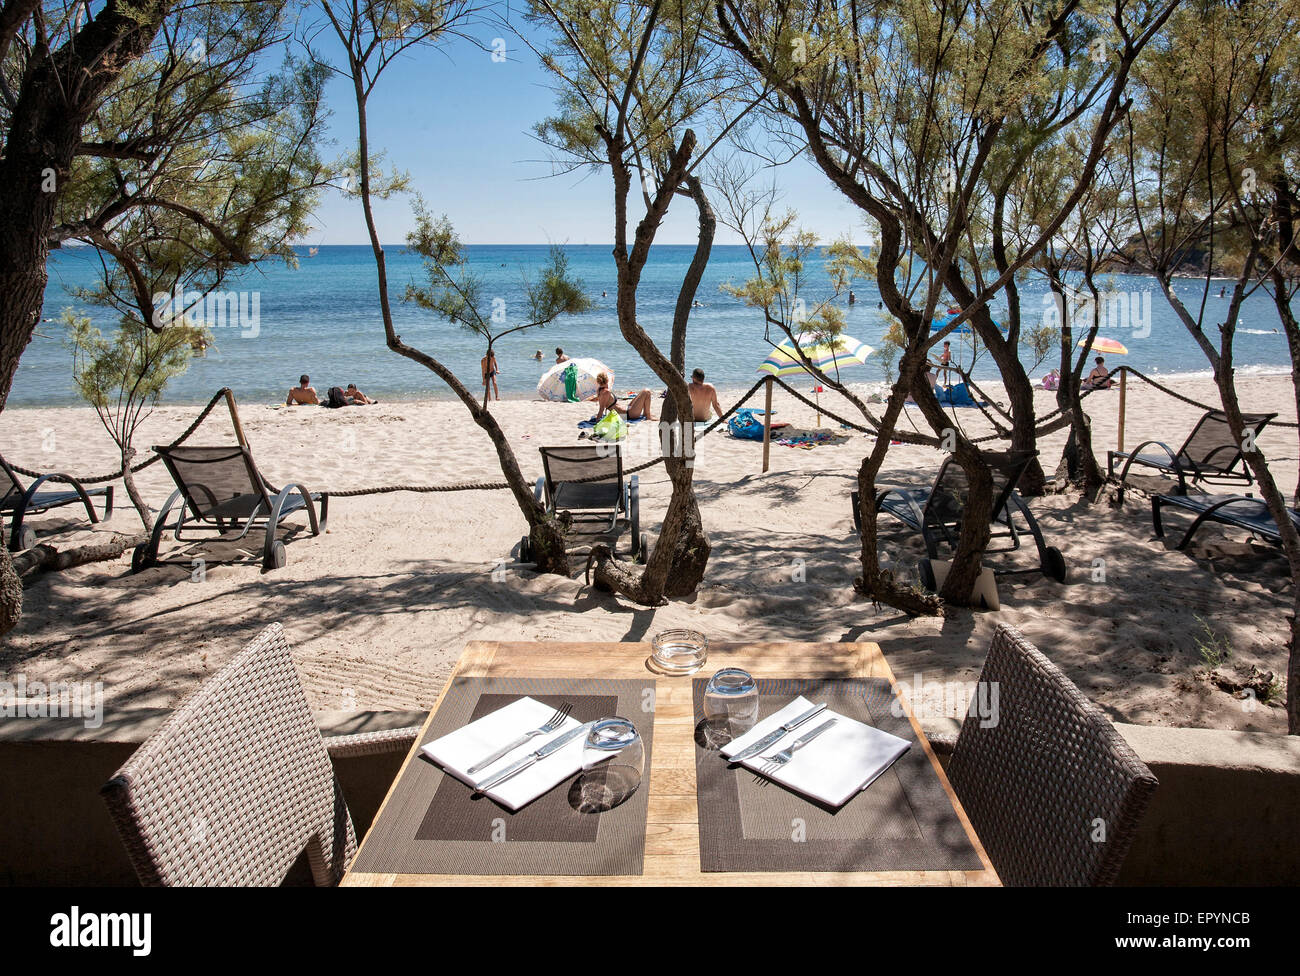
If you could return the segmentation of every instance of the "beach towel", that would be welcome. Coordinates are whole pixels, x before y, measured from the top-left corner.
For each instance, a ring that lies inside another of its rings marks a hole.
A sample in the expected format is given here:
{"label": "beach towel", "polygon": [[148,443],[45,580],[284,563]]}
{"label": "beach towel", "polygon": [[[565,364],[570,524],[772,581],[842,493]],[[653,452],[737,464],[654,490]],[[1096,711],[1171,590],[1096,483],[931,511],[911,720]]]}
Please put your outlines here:
{"label": "beach towel", "polygon": [[977,403],[971,395],[965,383],[958,383],[948,387],[936,384],[935,393],[939,403],[944,406],[963,407],[974,407],[987,405],[987,401],[981,401]]}
{"label": "beach towel", "polygon": [[[597,421],[593,419],[589,419],[578,422],[577,427],[585,429],[589,429],[596,426]],[[648,419],[644,415],[633,419],[624,418],[625,423],[630,424],[634,424],[642,422]]]}

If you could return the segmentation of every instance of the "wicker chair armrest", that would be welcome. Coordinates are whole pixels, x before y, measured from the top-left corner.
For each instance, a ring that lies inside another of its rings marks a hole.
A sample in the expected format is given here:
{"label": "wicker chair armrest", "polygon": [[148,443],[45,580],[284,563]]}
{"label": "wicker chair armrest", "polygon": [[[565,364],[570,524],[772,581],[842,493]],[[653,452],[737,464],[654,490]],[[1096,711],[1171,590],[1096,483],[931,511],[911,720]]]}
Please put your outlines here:
{"label": "wicker chair armrest", "polygon": [[958,733],[938,733],[926,735],[927,740],[936,756],[951,756],[956,746]]}
{"label": "wicker chair armrest", "polygon": [[405,728],[324,737],[325,748],[332,759],[347,758],[408,751],[415,742],[421,730],[417,725]]}

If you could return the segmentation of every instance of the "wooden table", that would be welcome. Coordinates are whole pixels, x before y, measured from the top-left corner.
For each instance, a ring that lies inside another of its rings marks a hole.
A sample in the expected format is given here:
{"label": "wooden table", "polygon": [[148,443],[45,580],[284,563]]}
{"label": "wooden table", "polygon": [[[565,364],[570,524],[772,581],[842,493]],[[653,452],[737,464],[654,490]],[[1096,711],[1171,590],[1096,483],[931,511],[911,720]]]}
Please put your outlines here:
{"label": "wooden table", "polygon": [[[981,870],[814,873],[753,872],[701,872],[700,867],[696,800],[694,724],[691,677],[655,677],[657,684],[652,760],[648,778],[649,798],[643,875],[635,876],[528,876],[347,873],[343,886],[500,885],[928,885],[932,886],[999,885],[998,878],[915,717],[908,710],[908,718],[985,869]],[[461,657],[452,676],[563,678],[567,677],[646,678],[650,643],[580,643],[470,642]],[[740,667],[757,674],[795,678],[880,677],[895,681],[877,643],[723,643],[710,645],[706,674],[725,667]],[[399,778],[418,755],[417,745],[405,760]],[[449,680],[425,726],[442,702]],[[391,788],[377,819],[392,796]]]}

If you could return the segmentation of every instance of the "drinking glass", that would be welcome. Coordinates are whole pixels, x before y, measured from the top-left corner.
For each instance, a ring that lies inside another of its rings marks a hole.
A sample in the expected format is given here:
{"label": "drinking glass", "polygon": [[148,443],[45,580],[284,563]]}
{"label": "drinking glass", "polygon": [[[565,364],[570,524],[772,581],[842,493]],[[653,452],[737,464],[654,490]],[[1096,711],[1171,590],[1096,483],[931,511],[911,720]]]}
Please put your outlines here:
{"label": "drinking glass", "polygon": [[685,629],[671,629],[655,635],[652,641],[653,651],[650,663],[653,669],[669,675],[684,675],[693,673],[701,668],[707,660],[708,640],[706,636],[696,631]]}
{"label": "drinking glass", "polygon": [[726,668],[717,672],[707,683],[704,696],[704,718],[710,730],[725,735],[728,741],[737,738],[750,730],[758,720],[759,698],[755,679],[747,672],[738,668]]}
{"label": "drinking glass", "polygon": [[642,780],[644,763],[644,747],[640,736],[632,722],[622,717],[606,717],[593,723],[584,741],[583,758],[583,773],[579,780],[580,798],[579,809],[585,812],[596,812],[610,809],[623,802],[635,792]]}

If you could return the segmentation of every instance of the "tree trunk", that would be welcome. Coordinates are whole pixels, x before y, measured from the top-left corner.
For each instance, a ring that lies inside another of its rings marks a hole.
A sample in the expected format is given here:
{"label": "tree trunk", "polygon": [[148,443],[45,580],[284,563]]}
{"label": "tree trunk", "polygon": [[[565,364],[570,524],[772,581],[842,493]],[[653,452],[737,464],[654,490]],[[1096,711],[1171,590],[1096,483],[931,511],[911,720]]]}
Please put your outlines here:
{"label": "tree trunk", "polygon": [[139,491],[134,478],[134,474],[131,470],[131,463],[137,452],[132,448],[128,447],[121,450],[122,474],[122,479],[129,498],[141,519],[146,533],[152,531],[153,513]]}
{"label": "tree trunk", "polygon": [[16,571],[7,546],[7,539],[0,543],[0,636],[7,634],[15,627],[21,618],[23,606],[23,590],[21,581]]}
{"label": "tree trunk", "polygon": [[128,550],[148,542],[148,535],[116,536],[110,541],[88,545],[62,551],[45,544],[38,545],[18,555],[13,561],[15,569],[25,584],[39,574],[49,571],[62,570],[86,564],[119,558]]}
{"label": "tree trunk", "polygon": [[57,209],[82,140],[82,130],[103,94],[122,72],[147,49],[172,4],[159,2],[148,4],[107,4],[57,51],[41,56],[35,53],[12,108],[0,163],[0,225],[0,412],[4,408],[21,357],[40,319],[47,280],[48,241]]}

